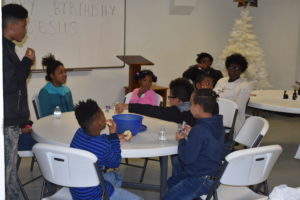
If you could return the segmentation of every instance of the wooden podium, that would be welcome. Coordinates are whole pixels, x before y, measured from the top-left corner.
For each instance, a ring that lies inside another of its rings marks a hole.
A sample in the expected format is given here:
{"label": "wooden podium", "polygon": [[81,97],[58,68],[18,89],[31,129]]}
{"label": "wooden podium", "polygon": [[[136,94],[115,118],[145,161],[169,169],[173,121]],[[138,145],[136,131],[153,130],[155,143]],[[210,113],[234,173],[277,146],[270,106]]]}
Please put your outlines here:
{"label": "wooden podium", "polygon": [[[129,55],[131,56],[126,55],[128,56],[116,56],[126,64],[129,65],[129,85],[124,87],[125,91],[125,95],[126,94],[134,89],[139,87],[138,81],[135,80],[135,75],[136,73],[141,71],[141,66],[144,65],[154,65],[154,63],[139,55]],[[162,105],[166,106],[167,96],[167,90],[168,88],[155,85],[152,85],[152,88],[154,91],[162,96],[164,101]]]}

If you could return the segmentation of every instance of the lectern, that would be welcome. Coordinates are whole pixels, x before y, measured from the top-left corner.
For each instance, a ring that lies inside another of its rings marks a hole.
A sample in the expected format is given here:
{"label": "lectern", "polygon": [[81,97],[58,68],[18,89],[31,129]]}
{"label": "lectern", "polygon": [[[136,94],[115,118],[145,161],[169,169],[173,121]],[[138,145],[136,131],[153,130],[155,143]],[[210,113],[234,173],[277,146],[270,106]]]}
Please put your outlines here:
{"label": "lectern", "polygon": [[[129,82],[128,87],[124,87],[125,89],[125,94],[132,91],[136,88],[139,87],[138,81],[135,80],[135,75],[136,73],[141,71],[141,66],[144,65],[154,65],[154,63],[153,63],[142,56],[138,55],[127,55],[123,56],[116,56],[122,61],[129,66]],[[166,106],[167,94],[167,88],[154,85],[153,84],[152,89],[163,97],[164,101],[164,106]]]}

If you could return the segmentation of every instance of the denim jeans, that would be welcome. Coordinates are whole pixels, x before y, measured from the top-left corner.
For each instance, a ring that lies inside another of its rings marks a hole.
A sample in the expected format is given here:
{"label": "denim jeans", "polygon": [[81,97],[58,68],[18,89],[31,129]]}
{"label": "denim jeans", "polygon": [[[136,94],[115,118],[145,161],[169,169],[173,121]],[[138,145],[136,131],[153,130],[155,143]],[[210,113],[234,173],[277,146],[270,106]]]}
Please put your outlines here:
{"label": "denim jeans", "polygon": [[20,200],[24,199],[22,193],[21,194],[21,189],[17,180],[18,176],[17,167],[17,161],[18,155],[17,157],[18,145],[19,135],[21,131],[18,125],[14,125],[16,126],[12,126],[4,127],[4,133],[5,155],[5,184],[6,200]]}
{"label": "denim jeans", "polygon": [[201,196],[208,193],[214,181],[208,179],[202,176],[191,176],[184,172],[181,173],[168,179],[168,191],[164,197],[163,196],[163,200],[190,200]]}
{"label": "denim jeans", "polygon": [[105,180],[111,183],[114,187],[114,191],[112,195],[111,195],[109,199],[112,200],[121,200],[119,199],[126,200],[142,200],[142,198],[126,190],[121,188],[122,180],[122,178],[120,174],[114,171],[110,171],[112,172],[104,173],[103,175]]}
{"label": "denim jeans", "polygon": [[26,133],[23,133],[19,135],[19,136],[18,150],[21,151],[32,150],[33,145],[37,143],[32,137],[32,134],[30,133],[24,134]]}
{"label": "denim jeans", "polygon": [[172,170],[172,176],[175,176],[183,172],[183,166],[181,160],[179,158],[178,154],[174,155],[171,156]]}

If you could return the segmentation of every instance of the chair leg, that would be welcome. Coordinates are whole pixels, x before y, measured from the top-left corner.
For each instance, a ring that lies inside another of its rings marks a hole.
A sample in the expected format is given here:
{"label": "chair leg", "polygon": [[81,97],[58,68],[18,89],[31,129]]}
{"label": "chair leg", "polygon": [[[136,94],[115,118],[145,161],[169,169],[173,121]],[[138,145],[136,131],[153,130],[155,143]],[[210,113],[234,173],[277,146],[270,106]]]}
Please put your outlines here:
{"label": "chair leg", "polygon": [[44,177],[41,175],[39,176],[34,178],[22,184],[24,186],[35,181],[35,180],[39,180],[37,179]]}
{"label": "chair leg", "polygon": [[125,162],[127,166],[129,162],[127,157],[126,159],[125,157]]}
{"label": "chair leg", "polygon": [[263,182],[264,192],[265,195],[269,196],[269,190],[267,180]]}
{"label": "chair leg", "polygon": [[217,192],[215,191],[213,194],[213,198],[214,200],[218,200]]}
{"label": "chair leg", "polygon": [[43,181],[40,197],[40,200],[42,200],[42,199],[44,196],[45,190],[45,186],[46,182],[44,178]]}
{"label": "chair leg", "polygon": [[144,165],[142,169],[141,178],[140,176],[140,181],[138,182],[142,183],[143,181],[143,180],[145,173],[148,161],[148,158],[145,158]]}
{"label": "chair leg", "polygon": [[259,184],[254,187],[253,186],[249,188],[251,189],[257,193],[260,193],[267,196],[269,195],[269,190],[267,180],[265,181],[264,182]]}
{"label": "chair leg", "polygon": [[25,200],[29,200],[29,199],[25,190],[24,189],[24,188],[20,180],[18,175],[17,174],[17,179],[20,189]]}
{"label": "chair leg", "polygon": [[21,157],[18,156],[17,163],[17,172],[19,169],[21,161]]}
{"label": "chair leg", "polygon": [[33,155],[31,162],[30,172],[31,171],[33,171],[34,163],[36,160],[34,156]]}

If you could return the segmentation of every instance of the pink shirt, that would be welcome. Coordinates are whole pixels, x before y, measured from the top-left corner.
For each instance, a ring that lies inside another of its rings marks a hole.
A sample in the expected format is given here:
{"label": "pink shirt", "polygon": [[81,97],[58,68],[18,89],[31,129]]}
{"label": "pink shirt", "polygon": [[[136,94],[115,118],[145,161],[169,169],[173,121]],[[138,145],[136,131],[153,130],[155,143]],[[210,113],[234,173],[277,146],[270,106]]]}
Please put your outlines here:
{"label": "pink shirt", "polygon": [[140,88],[136,88],[132,93],[131,99],[130,99],[129,103],[134,103],[145,104],[149,104],[155,106],[157,106],[158,102],[157,95],[153,90],[149,90],[144,93],[144,94],[140,96],[142,97],[138,97],[138,94],[137,96],[139,89]]}

